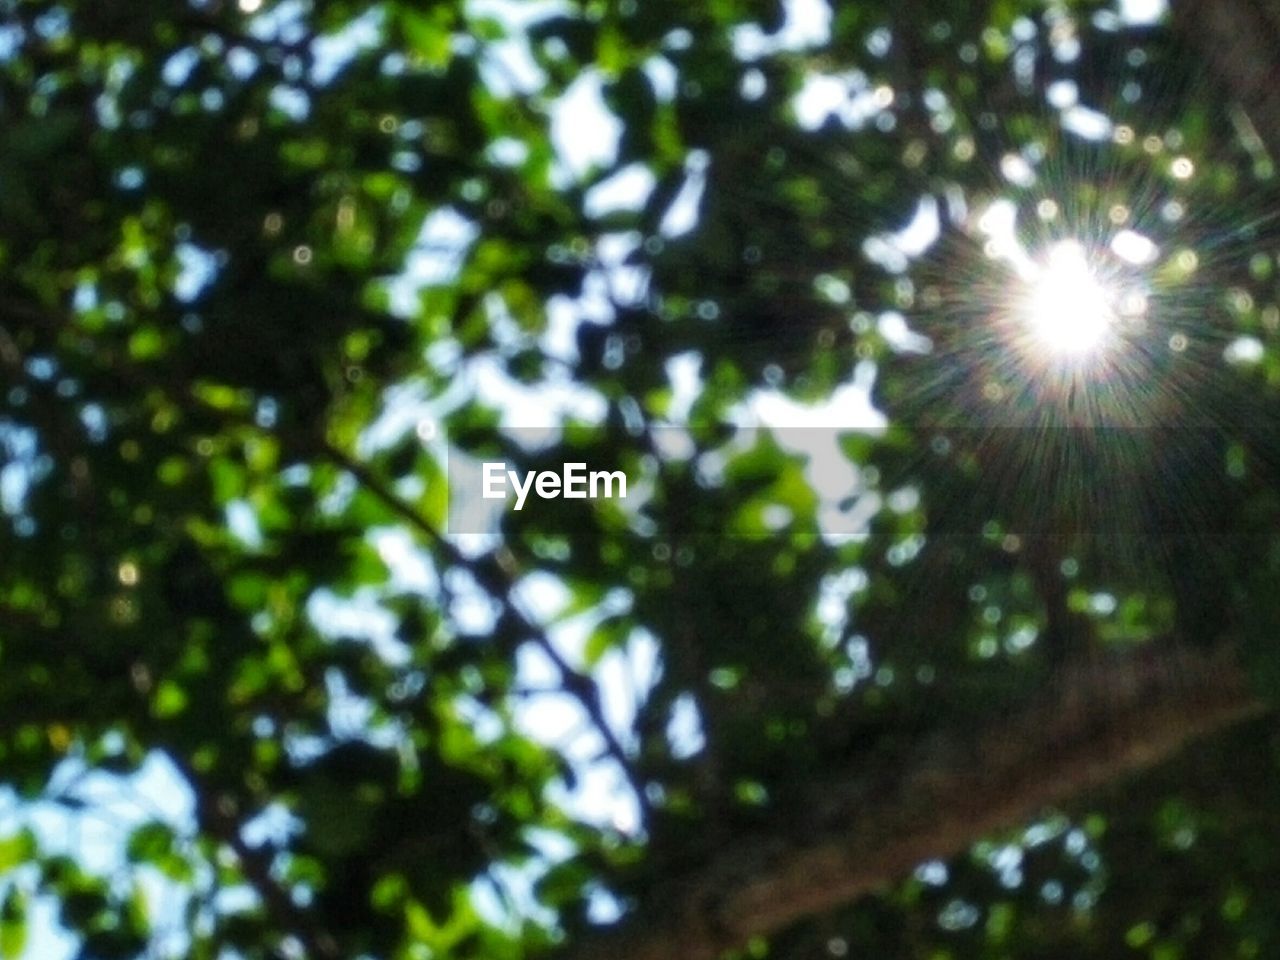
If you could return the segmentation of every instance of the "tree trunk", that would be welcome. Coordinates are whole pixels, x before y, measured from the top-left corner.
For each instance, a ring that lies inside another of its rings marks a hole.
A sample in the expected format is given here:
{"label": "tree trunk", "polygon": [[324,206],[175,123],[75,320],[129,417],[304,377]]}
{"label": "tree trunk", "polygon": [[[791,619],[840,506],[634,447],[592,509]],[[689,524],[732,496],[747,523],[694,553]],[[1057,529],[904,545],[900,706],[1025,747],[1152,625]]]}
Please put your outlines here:
{"label": "tree trunk", "polygon": [[1259,144],[1275,163],[1280,156],[1280,0],[1172,0],[1172,25],[1247,118],[1246,135],[1255,134]]}
{"label": "tree trunk", "polygon": [[923,743],[890,781],[868,784],[865,769],[846,770],[844,783],[826,787],[812,805],[825,807],[823,821],[841,825],[802,842],[793,835],[749,836],[689,876],[672,878],[636,915],[568,949],[567,960],[710,960],[755,936],[772,934],[803,918],[832,909],[897,880],[925,860],[950,857],[992,832],[1028,821],[1046,807],[1168,759],[1188,743],[1267,709],[1250,692],[1245,674],[1228,650],[1206,653],[1168,647],[1155,656],[1146,650],[1076,666],[1063,672],[1051,693],[969,737],[947,737]]}

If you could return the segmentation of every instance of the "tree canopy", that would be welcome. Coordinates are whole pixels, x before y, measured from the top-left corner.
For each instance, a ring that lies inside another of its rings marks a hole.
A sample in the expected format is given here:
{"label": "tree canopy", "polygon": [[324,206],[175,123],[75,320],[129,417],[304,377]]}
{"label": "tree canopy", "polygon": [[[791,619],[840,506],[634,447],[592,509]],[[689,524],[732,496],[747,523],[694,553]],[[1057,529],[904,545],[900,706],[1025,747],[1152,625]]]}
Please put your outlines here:
{"label": "tree canopy", "polygon": [[[244,0],[0,3],[0,956],[260,958],[812,958],[1265,957],[1280,953],[1280,764],[1270,702],[1278,689],[1280,381],[1276,154],[1280,151],[1280,12],[1273,0],[1095,3],[1082,0],[706,0],[472,0],[427,4]],[[531,472],[579,462],[626,476],[626,499],[544,500],[477,520],[461,504],[488,460]]]}

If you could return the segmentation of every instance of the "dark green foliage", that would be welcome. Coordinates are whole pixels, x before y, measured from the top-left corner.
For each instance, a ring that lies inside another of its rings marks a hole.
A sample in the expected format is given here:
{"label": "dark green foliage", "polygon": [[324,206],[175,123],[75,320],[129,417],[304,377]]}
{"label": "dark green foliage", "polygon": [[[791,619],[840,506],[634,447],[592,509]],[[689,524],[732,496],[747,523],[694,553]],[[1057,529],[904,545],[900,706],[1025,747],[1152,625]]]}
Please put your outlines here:
{"label": "dark green foliage", "polygon": [[[538,5],[274,2],[0,3],[0,786],[0,958],[34,954],[59,935],[78,957],[518,958],[573,944],[606,914],[650,909],[672,880],[759,834],[801,845],[832,829],[811,797],[892,774],[918,744],[984,729],[1038,696],[1068,661],[1106,652],[1231,643],[1268,699],[1280,688],[1276,475],[1280,464],[1275,165],[1188,49],[1164,24],[1127,24],[1096,3],[835,2],[827,31],[799,3],[651,0]],[[1278,953],[1275,735],[1263,722],[891,884],[873,897],[742,947],[750,957],[1267,957]],[[1146,284],[1148,326],[1107,376],[1059,383],[993,332],[1019,278],[988,249],[979,214],[1003,197],[1028,249],[1078,236],[1102,250],[1122,228],[1155,238],[1159,255],[1123,275]],[[621,468],[647,491],[641,507],[562,500],[503,517],[497,546],[449,537],[447,450],[540,470],[574,460]],[[726,426],[762,390],[814,405],[870,381],[885,431],[828,410],[866,518],[860,536],[823,536],[826,504],[782,429],[741,437]],[[48,823],[88,822],[105,803],[81,782],[98,775],[156,802],[107,830],[120,861],[105,867]],[[538,450],[501,426],[550,418],[539,403],[573,385],[555,442]],[[558,114],[560,99],[594,85],[618,125],[616,149],[599,113]],[[647,173],[653,186],[603,210],[601,190],[624,171]],[[682,415],[670,363],[696,359],[700,383]],[[1101,136],[1083,136],[1064,99],[1109,117]],[[850,95],[843,108],[812,117],[815,84]],[[937,237],[895,241],[921,211],[936,213]],[[575,148],[605,145],[579,170],[562,156],[561,123]],[[661,452],[672,425],[686,431],[693,458]],[[566,330],[565,305],[582,298],[587,319]]]}

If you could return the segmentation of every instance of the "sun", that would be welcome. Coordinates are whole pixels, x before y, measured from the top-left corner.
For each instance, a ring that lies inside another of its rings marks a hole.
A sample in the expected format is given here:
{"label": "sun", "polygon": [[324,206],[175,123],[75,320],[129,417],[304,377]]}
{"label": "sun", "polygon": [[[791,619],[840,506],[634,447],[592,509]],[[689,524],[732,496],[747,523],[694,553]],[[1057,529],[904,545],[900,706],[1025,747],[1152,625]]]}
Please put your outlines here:
{"label": "sun", "polygon": [[1050,247],[1040,259],[1028,265],[1024,281],[1026,288],[1018,309],[1019,318],[1036,346],[1055,359],[1075,361],[1091,358],[1105,348],[1119,320],[1119,293],[1102,279],[1091,265],[1082,244],[1067,239]]}

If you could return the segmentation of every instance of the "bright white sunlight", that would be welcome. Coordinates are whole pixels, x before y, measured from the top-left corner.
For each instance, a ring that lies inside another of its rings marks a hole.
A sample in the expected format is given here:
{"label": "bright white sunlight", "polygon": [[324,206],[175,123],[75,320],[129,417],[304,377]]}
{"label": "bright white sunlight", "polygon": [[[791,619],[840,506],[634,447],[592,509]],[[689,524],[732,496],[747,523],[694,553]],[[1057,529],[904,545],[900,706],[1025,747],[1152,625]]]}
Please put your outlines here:
{"label": "bright white sunlight", "polygon": [[1056,356],[1064,358],[1086,358],[1104,348],[1116,325],[1118,293],[1104,282],[1090,265],[1083,247],[1075,241],[1064,241],[1051,248],[1041,262],[1034,264],[1020,314],[1039,344]]}

